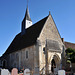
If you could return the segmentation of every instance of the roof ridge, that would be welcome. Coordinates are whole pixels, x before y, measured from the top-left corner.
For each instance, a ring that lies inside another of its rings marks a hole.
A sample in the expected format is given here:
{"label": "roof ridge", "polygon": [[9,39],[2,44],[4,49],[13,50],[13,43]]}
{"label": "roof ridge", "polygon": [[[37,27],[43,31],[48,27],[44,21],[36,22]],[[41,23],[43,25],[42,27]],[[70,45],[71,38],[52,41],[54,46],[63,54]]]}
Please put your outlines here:
{"label": "roof ridge", "polygon": [[49,17],[47,15],[46,17],[38,21],[28,28],[26,30],[32,27],[43,20]]}
{"label": "roof ridge", "polygon": [[75,43],[70,43],[72,42],[63,41],[66,43],[74,44],[75,46]]}

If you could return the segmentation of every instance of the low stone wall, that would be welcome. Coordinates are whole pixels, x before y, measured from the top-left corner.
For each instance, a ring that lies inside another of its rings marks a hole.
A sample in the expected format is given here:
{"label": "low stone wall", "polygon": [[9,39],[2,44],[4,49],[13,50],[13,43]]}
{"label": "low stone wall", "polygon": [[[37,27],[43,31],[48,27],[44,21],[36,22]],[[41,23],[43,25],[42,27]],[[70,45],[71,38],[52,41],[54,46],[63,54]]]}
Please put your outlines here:
{"label": "low stone wall", "polygon": [[70,63],[66,63],[66,71],[70,71]]}
{"label": "low stone wall", "polygon": [[72,63],[72,70],[75,74],[75,63]]}

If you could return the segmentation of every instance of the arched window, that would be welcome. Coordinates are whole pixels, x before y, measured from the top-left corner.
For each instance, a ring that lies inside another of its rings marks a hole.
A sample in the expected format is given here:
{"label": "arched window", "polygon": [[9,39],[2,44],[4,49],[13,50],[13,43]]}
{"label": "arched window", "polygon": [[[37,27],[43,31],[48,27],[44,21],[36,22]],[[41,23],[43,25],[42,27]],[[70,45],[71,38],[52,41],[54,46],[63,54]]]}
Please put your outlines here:
{"label": "arched window", "polygon": [[2,67],[2,64],[0,59],[0,67]]}
{"label": "arched window", "polygon": [[3,68],[6,68],[7,64],[7,61],[5,60],[3,60]]}
{"label": "arched window", "polygon": [[18,53],[16,53],[16,58],[18,58]]}
{"label": "arched window", "polygon": [[26,59],[28,59],[28,51],[26,51]]}

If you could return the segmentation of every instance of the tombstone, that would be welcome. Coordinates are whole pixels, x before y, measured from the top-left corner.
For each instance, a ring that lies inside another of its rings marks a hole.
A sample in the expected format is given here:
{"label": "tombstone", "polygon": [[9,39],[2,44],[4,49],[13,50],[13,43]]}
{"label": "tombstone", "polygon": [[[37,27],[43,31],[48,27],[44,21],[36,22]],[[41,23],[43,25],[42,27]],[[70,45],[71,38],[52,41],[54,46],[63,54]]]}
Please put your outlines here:
{"label": "tombstone", "polygon": [[[34,75],[40,75],[41,72],[39,72],[39,67],[35,67],[35,68],[33,72]],[[45,72],[45,67],[43,70],[43,75]]]}
{"label": "tombstone", "polygon": [[58,73],[58,75],[65,75],[65,70],[59,70]]}
{"label": "tombstone", "polygon": [[9,75],[11,73],[7,70],[9,69],[1,69],[1,75]]}
{"label": "tombstone", "polygon": [[25,69],[24,71],[24,75],[30,75],[30,70],[29,69]]}
{"label": "tombstone", "polygon": [[12,75],[18,75],[18,70],[15,68],[13,68],[11,74]]}

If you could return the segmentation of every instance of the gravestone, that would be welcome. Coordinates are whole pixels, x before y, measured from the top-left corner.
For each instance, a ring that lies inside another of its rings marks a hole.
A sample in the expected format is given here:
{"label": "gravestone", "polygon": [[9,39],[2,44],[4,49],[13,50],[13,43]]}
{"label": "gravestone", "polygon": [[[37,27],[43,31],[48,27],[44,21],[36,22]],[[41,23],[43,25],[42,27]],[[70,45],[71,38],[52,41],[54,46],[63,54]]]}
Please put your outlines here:
{"label": "gravestone", "polygon": [[65,70],[59,70],[58,73],[58,75],[65,75]]}
{"label": "gravestone", "polygon": [[18,75],[18,70],[15,68],[13,68],[11,74],[12,75]]}
{"label": "gravestone", "polygon": [[30,75],[30,70],[29,69],[25,69],[24,71],[24,75]]}
{"label": "gravestone", "polygon": [[9,73],[8,69],[1,69],[1,75],[10,75],[10,71]]}

